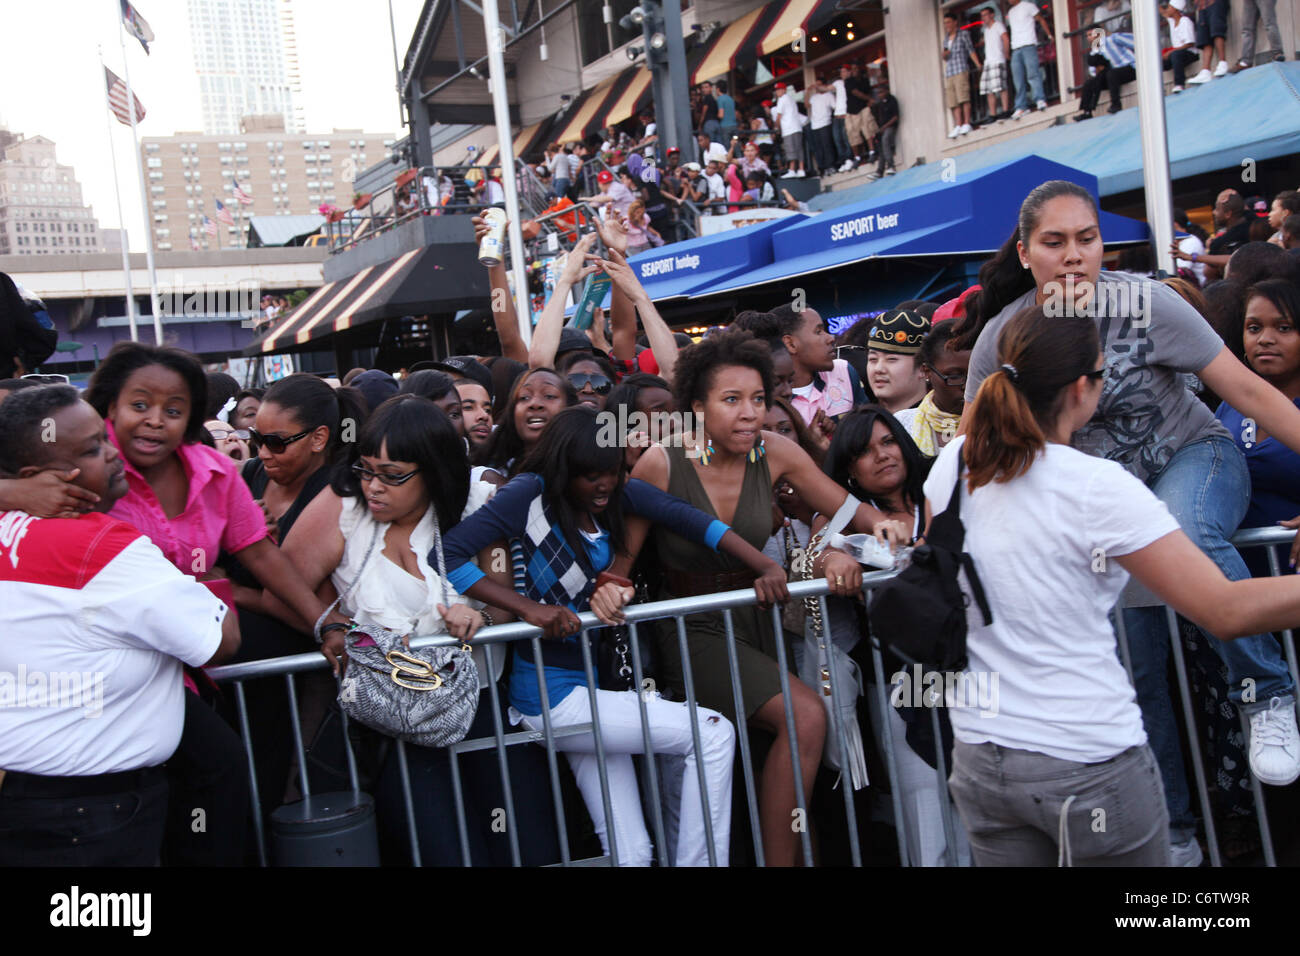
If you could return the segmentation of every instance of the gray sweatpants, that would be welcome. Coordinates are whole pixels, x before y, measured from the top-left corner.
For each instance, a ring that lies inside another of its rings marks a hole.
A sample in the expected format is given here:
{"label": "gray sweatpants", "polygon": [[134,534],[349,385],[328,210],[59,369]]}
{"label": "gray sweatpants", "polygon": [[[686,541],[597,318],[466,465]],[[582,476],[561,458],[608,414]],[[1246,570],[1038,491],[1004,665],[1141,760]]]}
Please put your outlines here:
{"label": "gray sweatpants", "polygon": [[989,743],[974,745],[955,741],[949,787],[967,832],[976,866],[1169,866],[1168,816],[1159,771],[1149,745],[1134,746],[1103,763],[1085,764]]}

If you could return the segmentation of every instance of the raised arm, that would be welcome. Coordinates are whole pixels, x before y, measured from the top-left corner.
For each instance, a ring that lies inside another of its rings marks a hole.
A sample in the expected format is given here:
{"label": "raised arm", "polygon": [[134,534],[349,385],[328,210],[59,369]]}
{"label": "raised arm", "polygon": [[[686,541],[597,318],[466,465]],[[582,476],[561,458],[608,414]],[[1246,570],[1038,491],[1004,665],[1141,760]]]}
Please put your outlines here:
{"label": "raised arm", "polygon": [[[639,316],[662,377],[672,383],[678,348],[672,332],[657,311],[648,294],[637,278],[634,271],[622,254],[611,248],[609,252],[610,260],[600,260],[601,267],[610,277],[616,290],[620,290],[631,303]],[[634,355],[635,319],[632,324],[633,348]],[[618,342],[619,327],[615,325],[616,347]]]}
{"label": "raised arm", "polygon": [[[528,353],[523,341],[514,300],[510,292],[503,258],[497,265],[488,267],[489,280],[491,289],[490,308],[503,356],[519,362],[527,362]],[[477,245],[491,228],[479,215],[472,218]]]}
{"label": "raised arm", "polygon": [[565,318],[564,314],[569,292],[583,279],[599,269],[596,265],[586,265],[586,256],[595,240],[593,233],[579,239],[572,250],[567,255],[564,267],[558,277],[554,291],[543,309],[533,333],[531,346],[528,352],[528,365],[533,368],[553,366]]}

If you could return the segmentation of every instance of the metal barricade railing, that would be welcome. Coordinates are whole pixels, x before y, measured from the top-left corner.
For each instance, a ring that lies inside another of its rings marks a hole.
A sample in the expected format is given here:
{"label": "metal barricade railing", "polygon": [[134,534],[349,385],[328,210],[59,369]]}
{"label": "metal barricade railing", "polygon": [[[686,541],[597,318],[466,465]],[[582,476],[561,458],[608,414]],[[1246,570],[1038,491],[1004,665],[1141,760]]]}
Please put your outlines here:
{"label": "metal barricade railing", "polygon": [[[539,629],[520,622],[480,630],[473,643],[485,649],[488,673],[495,673],[495,656],[501,648],[528,640],[537,677],[542,729],[506,733],[501,718],[501,688],[491,679],[482,705],[493,707],[493,735],[459,742],[448,749],[458,837],[463,865],[472,865],[459,760],[463,754],[495,749],[505,799],[503,807],[511,861],[520,866],[519,830],[507,755],[509,747],[537,744],[544,747],[562,866],[593,862],[617,866],[619,855],[590,631],[604,626],[590,613],[583,613],[579,638],[591,720],[558,728],[552,725]],[[748,589],[628,606],[625,611],[639,714],[646,787],[651,797],[648,825],[660,866],[670,866],[660,780],[647,705],[650,700],[641,657],[642,627],[654,621],[673,620],[682,667],[685,704],[696,717],[690,724],[709,864],[716,865],[709,787],[706,782],[695,681],[687,641],[687,617],[707,612],[721,612],[732,701],[738,717],[735,728],[755,864],[765,865],[755,765],[745,713],[733,610],[755,606],[755,592]],[[280,676],[285,680],[302,795],[311,793],[294,676],[327,667],[324,657],[314,652],[215,668],[207,672],[215,680],[232,685],[250,773],[255,834],[262,866],[268,859],[245,690],[246,682]],[[557,740],[587,733],[593,738],[608,845],[606,855],[594,861],[571,860],[569,827],[562,799]],[[889,725],[891,705],[888,689],[900,676],[887,674],[879,636],[867,633],[875,677],[867,692],[876,694],[879,741],[889,785],[900,864],[908,867],[920,861],[908,843],[899,759]],[[1165,607],[1183,720],[1212,867],[1223,864],[1176,614]],[[810,808],[800,772],[799,735],[791,695],[791,674],[779,607],[771,609],[786,724],[797,808],[807,820]],[[935,785],[947,866],[959,865],[959,823],[953,815],[941,727],[940,704],[926,706],[935,744]],[[399,741],[395,747],[411,861],[420,866],[420,838],[405,747]],[[1275,545],[1289,545],[1295,534],[1282,528],[1241,531],[1232,539],[1237,548],[1267,547],[1271,572],[1281,574]],[[863,865],[855,792],[849,775],[840,779],[852,865]],[[1251,776],[1265,865],[1277,865],[1261,785]],[[830,621],[825,580],[790,583],[790,601],[816,598],[827,627]],[[846,769],[848,734],[839,708],[834,706],[827,728]],[[1121,613],[1115,613],[1118,655],[1132,681],[1132,660]],[[1293,631],[1285,630],[1282,641],[1289,673],[1298,680]],[[814,864],[814,847],[808,826],[799,829],[803,865]],[[863,574],[864,597],[896,572],[878,571]],[[443,636],[412,638],[411,647],[456,646],[457,640]],[[356,760],[349,745],[346,750],[350,786],[359,789]],[[831,697],[839,700],[841,676],[830,666]],[[341,721],[346,742],[346,717]]]}

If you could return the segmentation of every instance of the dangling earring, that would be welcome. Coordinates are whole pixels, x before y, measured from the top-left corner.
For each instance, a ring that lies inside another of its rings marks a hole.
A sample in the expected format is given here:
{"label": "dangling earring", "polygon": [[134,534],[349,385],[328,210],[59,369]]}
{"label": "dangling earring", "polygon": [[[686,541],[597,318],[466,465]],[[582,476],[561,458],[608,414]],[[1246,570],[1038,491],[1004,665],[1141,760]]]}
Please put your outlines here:
{"label": "dangling earring", "polygon": [[759,442],[755,446],[751,448],[748,454],[748,459],[750,463],[755,463],[764,457],[766,452],[764,439],[760,436]]}
{"label": "dangling earring", "polygon": [[710,463],[715,454],[715,450],[711,438],[707,439],[705,448],[701,450],[700,456],[701,464],[707,467]]}

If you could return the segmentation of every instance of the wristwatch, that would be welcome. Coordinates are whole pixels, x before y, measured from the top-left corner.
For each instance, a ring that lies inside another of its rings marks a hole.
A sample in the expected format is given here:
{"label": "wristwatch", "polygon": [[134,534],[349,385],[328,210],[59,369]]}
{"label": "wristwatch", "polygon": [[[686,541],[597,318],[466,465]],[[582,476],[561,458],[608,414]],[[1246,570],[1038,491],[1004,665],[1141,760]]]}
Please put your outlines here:
{"label": "wristwatch", "polygon": [[1198,263],[1200,254],[1197,252],[1193,252],[1190,258],[1193,263]]}

